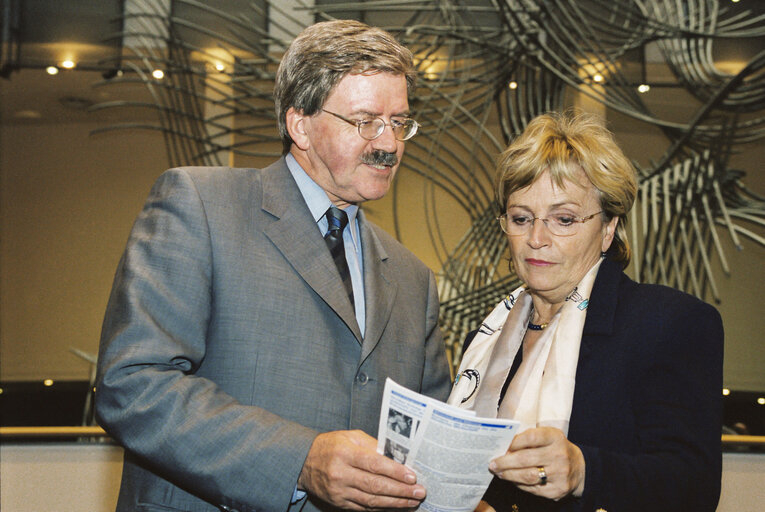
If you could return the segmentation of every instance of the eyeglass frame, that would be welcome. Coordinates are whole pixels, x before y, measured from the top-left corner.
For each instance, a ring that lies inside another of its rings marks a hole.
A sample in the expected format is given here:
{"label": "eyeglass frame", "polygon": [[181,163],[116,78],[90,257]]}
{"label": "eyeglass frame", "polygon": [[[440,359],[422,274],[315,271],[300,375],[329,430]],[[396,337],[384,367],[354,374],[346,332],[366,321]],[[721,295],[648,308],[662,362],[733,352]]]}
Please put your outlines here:
{"label": "eyeglass frame", "polygon": [[[363,139],[371,141],[380,137],[383,133],[386,126],[390,126],[392,128],[394,136],[396,140],[404,142],[414,137],[417,133],[421,125],[415,120],[409,117],[403,116],[393,116],[396,117],[402,117],[406,120],[412,122],[414,126],[412,133],[406,139],[399,139],[396,135],[395,130],[392,123],[386,123],[385,120],[380,117],[374,117],[368,120],[351,120],[339,114],[329,111],[325,109],[321,109],[322,111],[331,115],[347,123],[356,127],[359,134]],[[378,119],[383,123],[383,127],[376,136],[371,139],[362,135],[361,131],[363,126],[374,121],[374,120]]]}
{"label": "eyeglass frame", "polygon": [[[548,222],[549,218],[531,217],[528,228],[523,233],[515,234],[510,234],[506,228],[508,220],[508,213],[507,212],[495,218],[498,221],[503,232],[509,236],[523,236],[529,233],[533,227],[536,220],[541,220],[551,235],[561,237],[567,237],[576,235],[578,231],[565,235],[554,233],[549,227]],[[592,219],[596,216],[603,213],[603,209],[590,215],[579,217],[575,217],[572,219],[572,223],[578,223],[583,224]]]}

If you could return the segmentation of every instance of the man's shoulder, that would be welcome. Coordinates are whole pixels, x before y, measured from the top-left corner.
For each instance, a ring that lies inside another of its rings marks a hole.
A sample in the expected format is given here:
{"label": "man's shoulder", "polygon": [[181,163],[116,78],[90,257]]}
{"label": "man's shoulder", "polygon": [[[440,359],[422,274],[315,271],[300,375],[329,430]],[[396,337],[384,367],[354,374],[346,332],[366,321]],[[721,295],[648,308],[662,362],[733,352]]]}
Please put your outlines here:
{"label": "man's shoulder", "polygon": [[254,191],[263,187],[264,181],[269,179],[269,177],[288,176],[289,172],[283,159],[281,159],[264,168],[255,168],[216,166],[184,166],[171,168],[163,172],[157,180],[157,186],[169,185],[174,186],[185,182],[192,185],[202,196],[225,194],[239,195],[245,192],[249,195]]}
{"label": "man's shoulder", "polygon": [[269,172],[273,172],[283,167],[286,169],[286,164],[280,159],[268,166],[263,168],[232,167],[222,166],[185,166],[177,167],[166,170],[163,174],[183,174],[198,182],[237,182],[244,179],[249,180],[259,180]]}

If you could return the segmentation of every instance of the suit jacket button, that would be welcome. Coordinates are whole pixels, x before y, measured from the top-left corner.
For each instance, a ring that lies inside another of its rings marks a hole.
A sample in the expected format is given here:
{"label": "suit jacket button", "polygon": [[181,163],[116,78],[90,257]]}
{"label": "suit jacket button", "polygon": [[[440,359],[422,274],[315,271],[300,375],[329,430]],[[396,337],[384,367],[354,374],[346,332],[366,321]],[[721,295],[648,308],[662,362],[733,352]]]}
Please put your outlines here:
{"label": "suit jacket button", "polygon": [[357,379],[358,382],[363,385],[364,383],[365,385],[368,380],[368,377],[366,373],[362,372],[358,374]]}

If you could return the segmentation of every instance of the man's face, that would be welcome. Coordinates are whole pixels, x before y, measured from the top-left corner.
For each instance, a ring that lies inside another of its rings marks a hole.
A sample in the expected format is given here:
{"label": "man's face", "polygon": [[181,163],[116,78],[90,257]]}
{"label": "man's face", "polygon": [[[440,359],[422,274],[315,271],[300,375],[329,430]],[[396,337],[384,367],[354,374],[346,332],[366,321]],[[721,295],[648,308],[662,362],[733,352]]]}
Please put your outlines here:
{"label": "man's face", "polygon": [[[288,126],[294,142],[292,153],[310,177],[325,190],[333,203],[342,208],[352,203],[382,198],[388,190],[400,163],[405,144],[395,139],[391,127],[387,126],[379,137],[370,141],[361,137],[356,127],[321,110],[314,115],[305,117],[291,109],[288,113]],[[408,116],[407,82],[404,76],[386,73],[347,75],[333,88],[322,109],[331,112],[350,120],[369,120],[378,116],[390,125],[390,117]],[[298,121],[294,123],[289,120],[290,115],[297,116]]]}

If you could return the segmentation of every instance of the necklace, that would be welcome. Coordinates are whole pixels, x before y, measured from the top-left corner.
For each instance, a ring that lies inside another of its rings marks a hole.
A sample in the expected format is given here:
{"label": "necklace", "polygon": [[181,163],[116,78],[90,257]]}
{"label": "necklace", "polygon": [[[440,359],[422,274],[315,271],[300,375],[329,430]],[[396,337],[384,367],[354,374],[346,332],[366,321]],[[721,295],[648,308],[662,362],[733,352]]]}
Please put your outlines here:
{"label": "necklace", "polygon": [[548,323],[539,324],[535,324],[530,321],[528,323],[528,329],[536,331],[540,331],[545,329],[548,325]]}

